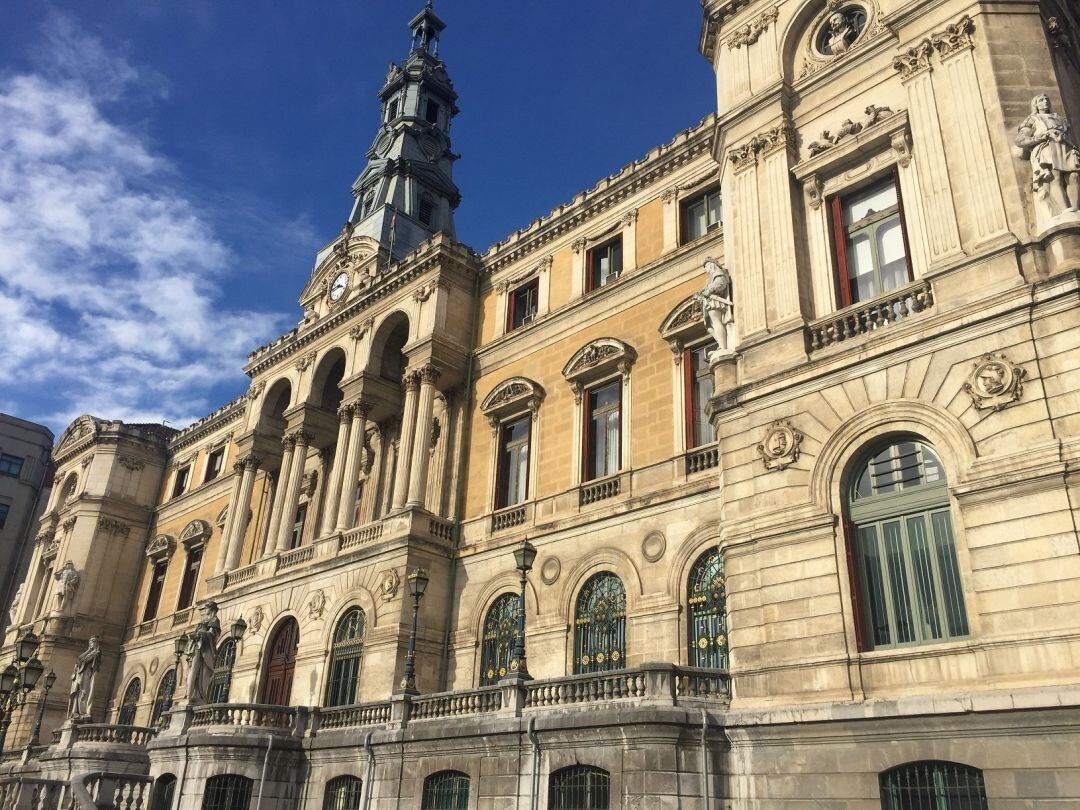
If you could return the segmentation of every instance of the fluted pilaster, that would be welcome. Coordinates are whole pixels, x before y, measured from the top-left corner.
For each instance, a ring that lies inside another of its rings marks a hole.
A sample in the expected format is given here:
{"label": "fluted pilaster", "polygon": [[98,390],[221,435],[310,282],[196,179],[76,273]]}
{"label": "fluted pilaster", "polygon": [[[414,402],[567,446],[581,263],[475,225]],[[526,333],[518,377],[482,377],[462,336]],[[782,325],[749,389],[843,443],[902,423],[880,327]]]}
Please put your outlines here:
{"label": "fluted pilaster", "polygon": [[338,410],[339,426],[334,453],[333,463],[326,489],[326,500],[321,525],[321,534],[326,534],[335,528],[341,493],[341,486],[348,457],[348,446],[350,439],[350,426],[352,421],[354,405],[342,405]]}

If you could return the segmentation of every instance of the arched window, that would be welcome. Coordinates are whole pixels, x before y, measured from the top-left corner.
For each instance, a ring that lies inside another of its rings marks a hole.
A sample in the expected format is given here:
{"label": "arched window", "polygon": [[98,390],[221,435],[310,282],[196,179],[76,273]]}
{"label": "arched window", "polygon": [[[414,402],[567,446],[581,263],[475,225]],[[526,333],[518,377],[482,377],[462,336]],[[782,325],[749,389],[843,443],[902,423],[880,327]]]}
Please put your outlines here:
{"label": "arched window", "polygon": [[882,773],[880,777],[881,806],[883,810],[976,810],[984,810],[988,807],[982,772],[976,768],[951,762],[918,762],[903,765]]}
{"label": "arched window", "polygon": [[727,670],[728,664],[728,651],[726,605],[726,587],[723,558],[718,548],[712,548],[699,557],[691,570],[688,586],[688,611],[689,635],[688,664],[692,666]]}
{"label": "arched window", "polygon": [[969,631],[954,542],[945,472],[932,447],[915,437],[907,437],[874,449],[860,460],[850,478],[846,523],[855,608],[860,624],[860,643],[865,648],[892,647],[966,636]]}
{"label": "arched window", "polygon": [[163,720],[163,715],[172,708],[176,682],[176,669],[169,669],[161,679],[153,705],[151,714],[150,723],[151,727],[158,726]]}
{"label": "arched window", "polygon": [[347,612],[338,623],[334,634],[330,657],[329,677],[326,694],[325,706],[336,706],[355,704],[362,658],[365,627],[365,613],[358,607],[354,607]]}
{"label": "arched window", "polygon": [[426,778],[424,785],[421,810],[467,810],[469,793],[469,778],[466,774],[455,771],[444,771],[432,775]]}
{"label": "arched window", "polygon": [[215,776],[207,780],[202,806],[203,810],[248,810],[252,791],[252,780],[242,776],[230,774]]}
{"label": "arched window", "polygon": [[207,697],[207,703],[228,703],[233,667],[235,662],[236,648],[236,642],[232,639],[228,639],[217,648],[214,671]]}
{"label": "arched window", "polygon": [[153,792],[153,800],[151,806],[152,810],[171,810],[172,808],[176,785],[177,780],[175,775],[168,773],[159,777],[156,781]]}
{"label": "arched window", "polygon": [[508,673],[519,624],[519,594],[504,593],[495,600],[488,612],[484,622],[481,661],[481,685],[490,685],[497,682]]}
{"label": "arched window", "polygon": [[581,765],[577,765],[557,771],[551,775],[548,806],[550,810],[605,810],[609,807],[610,779],[608,772],[602,769]]}
{"label": "arched window", "polygon": [[119,709],[117,721],[118,725],[130,726],[135,724],[136,715],[138,702],[141,696],[141,680],[137,677],[130,681],[124,693]]}
{"label": "arched window", "polygon": [[362,790],[362,782],[359,778],[347,775],[334,778],[328,782],[323,805],[323,810],[359,810],[360,806]]}
{"label": "arched window", "polygon": [[578,596],[575,621],[575,646],[574,673],[590,673],[617,669],[626,665],[626,606],[625,589],[620,579],[612,573],[604,572],[593,576],[585,583]]}

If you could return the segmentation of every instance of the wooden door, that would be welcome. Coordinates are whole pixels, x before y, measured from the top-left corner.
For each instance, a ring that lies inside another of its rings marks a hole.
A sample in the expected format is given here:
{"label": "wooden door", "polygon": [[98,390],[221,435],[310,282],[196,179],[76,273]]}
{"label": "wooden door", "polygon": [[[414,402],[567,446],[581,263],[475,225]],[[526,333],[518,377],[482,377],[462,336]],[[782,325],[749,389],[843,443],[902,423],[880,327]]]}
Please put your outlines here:
{"label": "wooden door", "polygon": [[299,629],[296,620],[289,617],[275,631],[270,642],[268,656],[259,696],[259,704],[286,706],[290,704],[291,690],[294,674],[296,654],[299,640]]}

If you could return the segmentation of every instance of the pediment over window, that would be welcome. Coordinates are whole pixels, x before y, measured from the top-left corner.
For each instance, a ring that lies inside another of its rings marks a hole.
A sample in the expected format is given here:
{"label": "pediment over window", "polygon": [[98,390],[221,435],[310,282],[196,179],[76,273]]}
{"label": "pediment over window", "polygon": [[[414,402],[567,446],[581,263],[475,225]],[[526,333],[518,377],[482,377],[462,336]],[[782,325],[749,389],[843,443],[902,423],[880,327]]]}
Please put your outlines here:
{"label": "pediment over window", "polygon": [[481,411],[490,418],[526,407],[535,414],[545,395],[544,389],[537,383],[527,378],[521,377],[513,377],[496,385],[481,403]]}
{"label": "pediment over window", "polygon": [[176,546],[176,541],[171,537],[167,535],[157,535],[148,545],[146,549],[146,556],[152,560],[166,559],[170,558]]}
{"label": "pediment over window", "polygon": [[190,522],[180,534],[180,541],[188,549],[205,545],[212,531],[211,526],[206,521],[197,519]]}
{"label": "pediment over window", "polygon": [[569,383],[585,383],[618,369],[621,373],[626,374],[637,358],[636,351],[629,345],[620,340],[612,338],[600,338],[590,342],[574,353],[563,370],[563,376]]}
{"label": "pediment over window", "polygon": [[684,345],[688,342],[703,337],[707,335],[701,298],[695,294],[685,299],[670,312],[660,325],[659,330],[661,336],[675,347]]}

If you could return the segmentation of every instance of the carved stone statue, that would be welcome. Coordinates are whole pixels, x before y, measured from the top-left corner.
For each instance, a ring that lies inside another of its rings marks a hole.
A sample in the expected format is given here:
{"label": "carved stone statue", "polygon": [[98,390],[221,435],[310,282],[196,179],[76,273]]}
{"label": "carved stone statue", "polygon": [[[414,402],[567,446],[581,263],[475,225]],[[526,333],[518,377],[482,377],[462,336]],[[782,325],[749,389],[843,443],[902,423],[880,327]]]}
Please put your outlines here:
{"label": "carved stone statue", "polygon": [[75,594],[80,583],[81,578],[72,561],[68,560],[54,576],[56,583],[54,591],[57,602],[58,609],[63,611],[73,604]]}
{"label": "carved stone statue", "polygon": [[709,361],[731,353],[734,345],[734,328],[733,305],[731,298],[731,279],[726,269],[710,256],[705,263],[705,268],[708,274],[708,280],[703,290],[697,296],[701,302],[706,327],[717,344],[718,348],[709,354]]}
{"label": "carved stone statue", "polygon": [[845,53],[855,39],[858,33],[848,15],[840,11],[830,14],[828,23],[829,29],[827,41],[831,55],[839,55]]}
{"label": "carved stone statue", "polygon": [[1032,186],[1037,199],[1048,204],[1050,216],[1054,217],[1064,212],[1074,212],[1080,209],[1080,151],[1071,139],[1069,122],[1064,116],[1053,112],[1050,100],[1044,93],[1031,100],[1031,113],[1019,127],[1016,143],[1023,157],[1030,161],[1032,172]]}
{"label": "carved stone statue", "polygon": [[25,586],[25,579],[19,586],[14,596],[9,609],[9,624],[13,625],[17,623],[18,619],[18,613],[21,603]]}
{"label": "carved stone statue", "polygon": [[187,685],[187,701],[194,706],[205,704],[214,672],[218,638],[221,632],[221,626],[218,617],[218,607],[215,602],[210,601],[202,605],[203,617],[189,636],[188,646],[185,654],[188,668]]}
{"label": "carved stone statue", "polygon": [[95,677],[100,665],[101,653],[98,637],[91,637],[88,642],[88,648],[77,658],[72,672],[68,706],[68,718],[72,721],[77,721],[90,719],[92,715],[92,705]]}

